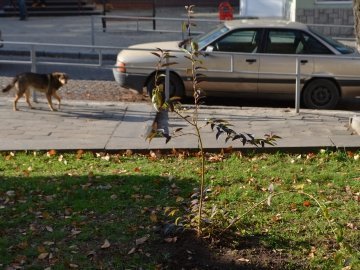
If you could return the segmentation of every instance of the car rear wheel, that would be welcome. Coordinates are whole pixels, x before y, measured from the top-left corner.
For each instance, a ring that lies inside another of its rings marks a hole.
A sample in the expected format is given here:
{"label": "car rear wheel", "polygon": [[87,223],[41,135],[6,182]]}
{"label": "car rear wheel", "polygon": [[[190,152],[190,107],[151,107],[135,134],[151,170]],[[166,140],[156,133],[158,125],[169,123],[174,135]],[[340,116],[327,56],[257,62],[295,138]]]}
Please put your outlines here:
{"label": "car rear wheel", "polygon": [[[169,96],[172,97],[178,97],[183,98],[185,94],[184,93],[184,88],[183,84],[181,80],[178,76],[174,74],[170,74],[170,79]],[[147,91],[150,96],[152,96],[152,92],[154,88],[155,84],[155,76],[152,76],[147,85]],[[164,82],[165,78],[163,77],[161,77],[160,82],[162,85]],[[164,88],[164,97],[165,95],[165,86]]]}
{"label": "car rear wheel", "polygon": [[307,108],[314,109],[331,109],[335,108],[339,101],[340,95],[337,87],[332,81],[324,79],[316,79],[308,84],[304,90],[303,98],[304,104]]}

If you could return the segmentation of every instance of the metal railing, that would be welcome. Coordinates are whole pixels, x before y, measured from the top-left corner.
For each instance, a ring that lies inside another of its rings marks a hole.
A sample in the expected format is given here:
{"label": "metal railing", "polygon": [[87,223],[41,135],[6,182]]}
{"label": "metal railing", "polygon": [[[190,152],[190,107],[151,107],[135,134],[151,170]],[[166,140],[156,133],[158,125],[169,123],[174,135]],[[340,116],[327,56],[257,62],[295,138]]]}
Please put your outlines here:
{"label": "metal railing", "polygon": [[[107,21],[113,21],[126,22],[129,27],[116,27],[117,31],[121,30],[124,31],[146,31],[166,33],[180,33],[183,40],[189,33],[183,29],[183,24],[188,20],[185,18],[177,18],[155,17],[133,16],[121,16],[97,15],[95,16],[91,16],[91,45],[95,45],[95,34],[96,30],[95,24],[96,20],[100,20],[102,25],[102,31],[105,32],[107,27]],[[173,26],[176,26],[179,22],[178,26],[180,30],[172,30],[175,28],[169,29],[168,24],[164,24],[168,27],[163,29],[156,28],[156,21],[163,21],[175,23]],[[223,21],[216,19],[192,19],[192,23],[206,23],[207,29],[209,23],[217,24]],[[141,27],[139,23],[144,22],[151,22],[152,27]],[[190,35],[191,34],[200,34],[205,32],[203,31],[191,31]],[[134,25],[129,25],[129,22],[135,22],[135,28]]]}
{"label": "metal railing", "polygon": [[[99,19],[102,23],[102,31],[105,32],[107,27],[106,24],[106,20],[111,21],[126,22],[128,27],[116,27],[117,31],[135,31],[171,33],[177,33],[181,34],[181,38],[185,40],[185,35],[189,35],[187,31],[183,29],[183,24],[187,22],[187,18],[173,18],[161,17],[141,16],[105,15],[95,15],[91,17],[91,45],[95,45],[95,34],[96,30],[95,23]],[[218,24],[224,21],[217,19],[210,19],[192,18],[191,22],[197,24],[197,28],[201,28],[204,30],[196,31],[191,31],[191,35],[201,34],[209,29],[209,24]],[[354,29],[354,25],[346,25],[324,24],[306,24],[313,28],[319,29],[330,28],[335,28]],[[161,28],[156,28],[156,21],[173,23],[173,27],[169,30],[169,23],[165,24],[167,28],[159,29]],[[353,41],[356,37],[348,37],[334,36],[333,39],[349,40]],[[139,23],[144,22],[152,22],[152,27],[141,27]],[[238,17],[235,19],[253,19],[256,17]],[[130,22],[134,22],[136,26],[127,24]],[[199,26],[202,22],[205,26]],[[172,30],[177,28],[178,26],[180,30]],[[330,34],[324,33],[328,35]]]}
{"label": "metal railing", "polygon": [[[103,52],[109,50],[113,50],[115,49],[119,51],[123,49],[130,50],[144,51],[153,52],[157,50],[155,48],[141,49],[136,48],[136,49],[125,47],[96,46],[84,45],[70,45],[64,44],[42,43],[12,42],[3,42],[4,44],[15,45],[25,45],[29,46],[30,59],[26,61],[22,60],[0,60],[0,63],[17,64],[31,64],[31,72],[37,72],[37,65],[59,65],[83,67],[101,68],[110,69],[117,67],[113,65],[105,65],[103,61]],[[341,75],[323,74],[305,73],[301,71],[301,60],[316,57],[316,58],[331,59],[348,59],[356,61],[360,61],[360,57],[349,56],[347,57],[341,56],[311,55],[297,55],[295,62],[295,72],[284,73],[266,72],[251,72],[237,71],[238,74],[243,74],[250,75],[252,74],[260,76],[265,75],[284,76],[292,78],[295,78],[295,109],[298,114],[300,110],[301,84],[301,80],[307,78],[318,77],[327,78],[359,78],[355,75]],[[58,47],[63,47],[81,49],[81,48],[90,49],[93,53],[93,55],[97,55],[97,64],[68,62],[58,61],[40,61],[39,62],[36,47]],[[227,73],[234,73],[234,56],[243,55],[249,56],[249,54],[241,53],[213,52],[207,52],[205,57],[210,57],[218,55],[226,55],[230,57],[230,61],[227,69],[207,69],[206,72]],[[165,95],[166,99],[169,99],[169,77],[170,71],[176,71],[185,72],[186,68],[177,68],[166,66],[166,75]],[[154,71],[156,67],[156,59],[154,59],[154,65],[144,66],[137,66],[136,69],[141,70],[150,70]],[[279,58],[279,54],[266,54],[266,56]],[[281,57],[294,58],[294,55],[281,54]],[[169,53],[178,53],[184,51],[178,50],[173,50]],[[37,99],[34,91],[32,96],[35,102]],[[253,56],[259,56],[265,54],[250,54]]]}

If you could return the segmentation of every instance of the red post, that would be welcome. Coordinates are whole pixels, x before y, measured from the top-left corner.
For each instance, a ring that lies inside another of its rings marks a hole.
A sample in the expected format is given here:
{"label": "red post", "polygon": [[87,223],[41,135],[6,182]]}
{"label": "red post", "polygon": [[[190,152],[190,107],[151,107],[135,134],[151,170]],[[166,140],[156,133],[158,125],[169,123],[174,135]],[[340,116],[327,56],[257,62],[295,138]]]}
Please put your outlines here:
{"label": "red post", "polygon": [[230,4],[229,2],[221,2],[219,6],[219,19],[222,20],[233,20],[233,8]]}

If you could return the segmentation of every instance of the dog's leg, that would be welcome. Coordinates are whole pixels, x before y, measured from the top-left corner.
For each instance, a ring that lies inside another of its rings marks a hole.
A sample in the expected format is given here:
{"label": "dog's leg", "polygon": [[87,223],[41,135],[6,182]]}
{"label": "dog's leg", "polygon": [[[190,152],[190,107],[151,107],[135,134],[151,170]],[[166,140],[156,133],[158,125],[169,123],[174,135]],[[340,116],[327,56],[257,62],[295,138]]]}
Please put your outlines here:
{"label": "dog's leg", "polygon": [[18,94],[17,93],[13,102],[13,109],[14,111],[18,111],[17,104],[18,101],[21,97],[22,96]]}
{"label": "dog's leg", "polygon": [[32,105],[30,101],[30,91],[28,88],[25,92],[25,98],[27,103],[30,108],[30,109],[34,109],[34,107]]}
{"label": "dog's leg", "polygon": [[53,95],[58,101],[58,109],[60,110],[61,99],[59,95],[55,92],[54,91]]}
{"label": "dog's leg", "polygon": [[46,97],[48,102],[49,108],[52,110],[50,111],[55,111],[57,110],[53,108],[52,99],[51,98],[51,94],[46,93]]}

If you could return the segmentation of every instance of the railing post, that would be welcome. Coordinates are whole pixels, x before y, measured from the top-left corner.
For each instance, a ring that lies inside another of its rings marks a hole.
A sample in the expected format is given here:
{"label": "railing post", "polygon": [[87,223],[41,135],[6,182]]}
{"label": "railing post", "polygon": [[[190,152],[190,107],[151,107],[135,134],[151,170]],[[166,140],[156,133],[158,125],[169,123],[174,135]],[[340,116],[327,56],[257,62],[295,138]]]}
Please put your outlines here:
{"label": "railing post", "polygon": [[94,46],[95,44],[95,32],[94,34],[95,30],[94,21],[94,16],[91,16],[91,45]]}
{"label": "railing post", "polygon": [[169,64],[169,58],[166,58],[166,65],[167,63],[166,67],[165,86],[165,101],[168,101],[170,97],[170,91],[169,93],[170,85],[170,72],[168,62]]}
{"label": "railing post", "polygon": [[103,64],[103,56],[102,49],[100,49],[98,50],[99,62],[99,63],[100,68]]}
{"label": "railing post", "polygon": [[300,65],[300,61],[299,57],[296,57],[296,80],[295,97],[295,107],[296,113],[299,113],[300,109],[300,100],[301,92],[300,94],[301,89],[300,88],[301,74]]}
{"label": "railing post", "polygon": [[[33,45],[31,45],[30,55],[31,61],[31,72],[35,73],[37,72],[36,59],[36,55],[35,46]],[[32,98],[34,102],[37,102],[37,98],[36,91],[33,91],[32,89]]]}

